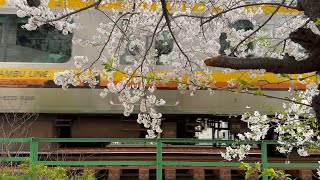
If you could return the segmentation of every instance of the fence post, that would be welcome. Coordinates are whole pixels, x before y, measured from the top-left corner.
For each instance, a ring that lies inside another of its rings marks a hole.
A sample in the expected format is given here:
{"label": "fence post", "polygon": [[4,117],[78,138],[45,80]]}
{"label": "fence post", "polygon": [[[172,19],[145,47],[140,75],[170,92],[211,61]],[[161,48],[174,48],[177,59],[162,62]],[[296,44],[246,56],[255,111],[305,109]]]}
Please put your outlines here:
{"label": "fence post", "polygon": [[156,159],[157,165],[156,169],[157,167],[156,172],[156,180],[162,180],[162,141],[160,139],[156,139]]}
{"label": "fence post", "polygon": [[37,163],[38,159],[38,139],[36,138],[31,138],[30,141],[30,163],[33,164],[33,163]]}
{"label": "fence post", "polygon": [[[267,143],[265,141],[261,141],[261,151],[262,167],[262,171],[268,168],[267,162],[268,164],[267,153]],[[262,180],[268,180],[268,176],[264,176],[266,175],[262,176]]]}

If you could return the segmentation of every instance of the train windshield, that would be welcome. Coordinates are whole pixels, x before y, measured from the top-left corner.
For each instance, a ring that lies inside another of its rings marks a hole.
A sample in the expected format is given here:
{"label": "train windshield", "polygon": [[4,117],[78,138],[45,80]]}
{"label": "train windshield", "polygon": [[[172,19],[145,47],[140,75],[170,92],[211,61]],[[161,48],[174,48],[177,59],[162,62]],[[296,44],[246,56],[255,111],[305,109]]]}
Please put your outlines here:
{"label": "train windshield", "polygon": [[26,62],[49,63],[62,63],[66,62],[70,59],[71,55],[72,43],[72,34],[64,35],[53,27],[49,25],[44,25],[40,27],[33,31],[28,31],[21,26],[27,22],[27,18],[20,18],[14,15],[0,15],[0,62]]}
{"label": "train windshield", "polygon": [[[237,30],[243,30],[247,31],[249,30],[253,30],[254,28],[253,23],[248,20],[238,20],[230,25],[230,28],[233,28]],[[229,49],[232,50],[235,48],[230,46],[230,42],[227,41],[227,33],[221,33],[219,40],[219,42],[221,46],[219,52],[219,54],[224,55],[226,55],[225,50]],[[250,42],[246,44],[247,48],[246,51],[251,50],[254,48],[252,42]]]}

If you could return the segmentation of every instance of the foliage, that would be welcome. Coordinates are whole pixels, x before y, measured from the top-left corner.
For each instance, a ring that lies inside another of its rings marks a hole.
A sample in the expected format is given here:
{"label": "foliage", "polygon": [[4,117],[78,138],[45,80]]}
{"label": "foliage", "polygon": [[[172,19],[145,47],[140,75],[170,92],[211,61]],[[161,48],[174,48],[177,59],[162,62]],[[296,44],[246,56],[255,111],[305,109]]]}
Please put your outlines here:
{"label": "foliage", "polygon": [[270,180],[276,179],[287,180],[292,180],[292,178],[290,178],[290,174],[287,174],[283,171],[276,171],[272,168],[262,169],[262,164],[259,162],[257,162],[252,166],[248,163],[241,162],[240,169],[245,171],[245,180],[247,180],[254,174],[259,174],[258,177],[259,178],[263,177],[261,176],[265,176],[269,177]]}
{"label": "foliage", "polygon": [[1,170],[0,173],[0,179],[11,180],[20,180],[20,177],[15,175],[12,175],[11,171],[9,170],[11,169],[5,168]]}
{"label": "foliage", "polygon": [[77,180],[94,180],[95,179],[94,176],[93,172],[89,170],[84,170],[80,173],[82,174],[77,175]]}
{"label": "foliage", "polygon": [[317,22],[316,20],[315,25],[318,25],[316,26],[320,25],[320,18],[317,18]]}
{"label": "foliage", "polygon": [[[0,179],[9,180],[21,180],[25,177],[28,177],[33,180],[73,180],[75,176],[69,176],[67,171],[65,168],[61,167],[53,167],[51,168],[44,165],[39,164],[35,163],[31,163],[29,159],[18,166],[17,172],[13,172],[7,168],[4,168],[4,169],[0,171]],[[90,170],[84,170],[79,174],[75,175],[76,179],[79,180],[94,180],[94,172]]]}

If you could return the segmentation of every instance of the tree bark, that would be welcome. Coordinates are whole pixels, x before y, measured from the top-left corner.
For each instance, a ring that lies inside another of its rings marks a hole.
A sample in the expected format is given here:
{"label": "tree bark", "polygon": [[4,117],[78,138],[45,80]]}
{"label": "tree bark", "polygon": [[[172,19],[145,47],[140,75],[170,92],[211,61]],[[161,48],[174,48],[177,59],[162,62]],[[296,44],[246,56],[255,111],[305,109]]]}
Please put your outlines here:
{"label": "tree bark", "polygon": [[[299,0],[299,1],[301,5],[301,7],[305,14],[306,15],[313,21],[315,22],[318,19],[316,18],[320,18],[320,1],[318,0]],[[317,26],[319,30],[320,30],[320,26]]]}
{"label": "tree bark", "polygon": [[318,123],[320,123],[320,94],[318,95],[313,97],[312,102],[312,104],[311,104],[315,112],[315,113]]}
{"label": "tree bark", "polygon": [[297,61],[293,58],[289,56],[286,56],[282,59],[263,57],[254,58],[254,57],[243,58],[223,56],[218,56],[210,58],[205,60],[205,65],[210,66],[228,68],[239,70],[244,69],[264,69],[268,72],[279,73],[298,74],[302,73],[306,73],[320,70],[320,60],[319,62],[320,55],[316,55],[313,57],[309,57],[305,60]]}
{"label": "tree bark", "polygon": [[313,33],[310,29],[306,28],[298,28],[297,30],[291,33],[290,32],[289,38],[294,42],[299,44],[310,53],[316,53],[318,52],[316,51],[320,49],[320,35]]}

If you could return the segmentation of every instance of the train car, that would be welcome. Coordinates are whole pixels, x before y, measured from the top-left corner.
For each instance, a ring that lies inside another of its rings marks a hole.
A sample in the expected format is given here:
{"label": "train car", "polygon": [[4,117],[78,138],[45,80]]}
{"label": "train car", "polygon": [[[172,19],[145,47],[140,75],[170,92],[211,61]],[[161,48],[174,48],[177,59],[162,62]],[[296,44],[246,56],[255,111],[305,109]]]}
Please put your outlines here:
{"label": "train car", "polygon": [[[5,0],[0,0],[0,37],[1,41],[0,52],[0,110],[4,132],[0,136],[5,137],[21,137],[25,136],[46,137],[145,137],[146,129],[136,123],[136,116],[138,109],[129,117],[123,116],[123,108],[116,95],[110,94],[103,100],[99,95],[107,83],[107,78],[100,78],[99,84],[93,89],[85,84],[65,90],[53,83],[54,73],[69,69],[75,69],[73,55],[86,55],[91,59],[96,58],[98,49],[94,48],[74,46],[72,42],[72,38],[86,38],[91,36],[101,19],[101,14],[95,13],[91,10],[80,14],[75,21],[86,25],[86,28],[73,34],[64,35],[52,27],[45,25],[34,31],[28,31],[21,27],[28,19],[16,17],[16,10],[7,6]],[[245,94],[237,94],[226,91],[215,91],[215,95],[209,95],[208,90],[199,90],[194,97],[187,93],[183,94],[176,90],[178,84],[172,83],[159,88],[155,93],[158,97],[165,99],[167,103],[157,109],[163,113],[162,124],[163,132],[160,137],[176,138],[189,137],[233,139],[237,133],[246,132],[246,125],[240,122],[240,115],[248,111],[261,110],[261,106],[271,104],[275,109],[282,106],[283,101],[262,96],[256,96]],[[274,74],[268,73],[262,77],[256,77],[267,80],[272,83],[263,86],[263,93],[281,97],[289,97],[288,88],[305,88],[304,84],[294,80],[282,82],[283,80]],[[225,87],[230,79],[244,78],[251,82],[259,84],[255,78],[250,77],[250,73],[243,71],[224,74],[218,67],[213,73],[217,78],[216,86]],[[239,27],[252,29],[256,28],[247,20],[238,20]],[[78,8],[86,5],[81,2],[69,0],[68,6]],[[278,20],[283,16],[293,17],[295,12],[288,13],[284,10],[276,15]],[[123,65],[127,64],[126,59],[134,58],[134,54],[128,51],[124,55]],[[58,9],[62,6],[61,2],[51,0],[49,5]],[[28,130],[10,133],[16,126]],[[157,70],[164,72],[167,68],[159,63]],[[224,46],[224,37],[222,33],[220,43]],[[100,64],[96,64],[96,68],[101,68]],[[92,146],[89,143],[81,146]],[[268,6],[264,9],[268,14]],[[276,23],[274,19],[270,24]],[[269,112],[266,107],[265,112]]]}

